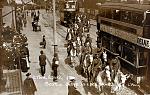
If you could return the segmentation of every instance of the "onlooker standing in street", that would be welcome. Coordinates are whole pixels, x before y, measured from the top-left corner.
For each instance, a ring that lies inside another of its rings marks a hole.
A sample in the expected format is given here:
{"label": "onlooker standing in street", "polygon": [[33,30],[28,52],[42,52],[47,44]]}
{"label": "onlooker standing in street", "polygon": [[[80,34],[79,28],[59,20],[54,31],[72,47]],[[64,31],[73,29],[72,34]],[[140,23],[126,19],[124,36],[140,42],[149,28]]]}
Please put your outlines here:
{"label": "onlooker standing in street", "polygon": [[26,75],[27,77],[24,81],[24,95],[35,95],[35,91],[37,91],[37,89],[33,79],[29,77],[31,74],[32,73],[27,73]]}
{"label": "onlooker standing in street", "polygon": [[57,69],[59,65],[59,60],[57,52],[56,54],[55,52],[54,57],[52,61],[52,65],[53,75],[54,76],[53,81],[56,81],[57,79],[57,74],[58,76],[57,72]]}
{"label": "onlooker standing in street", "polygon": [[41,72],[42,76],[44,76],[46,69],[45,70],[46,62],[46,56],[42,50],[40,52],[41,55],[39,57],[39,64],[41,68]]}

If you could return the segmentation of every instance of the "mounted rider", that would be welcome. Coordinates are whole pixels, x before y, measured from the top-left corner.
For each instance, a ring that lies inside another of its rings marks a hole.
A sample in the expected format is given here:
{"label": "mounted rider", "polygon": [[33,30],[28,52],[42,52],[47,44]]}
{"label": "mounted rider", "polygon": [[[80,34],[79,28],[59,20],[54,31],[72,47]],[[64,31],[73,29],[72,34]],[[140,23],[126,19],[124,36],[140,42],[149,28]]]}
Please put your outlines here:
{"label": "mounted rider", "polygon": [[113,57],[110,63],[111,75],[112,80],[113,82],[118,71],[119,69],[120,71],[121,66],[119,58],[118,59],[119,54],[115,54],[114,57],[114,59]]}
{"label": "mounted rider", "polygon": [[87,44],[91,45],[89,46],[92,47],[91,43],[92,45],[92,37],[91,39],[90,34],[87,34],[87,37],[86,37],[84,45],[86,46]]}
{"label": "mounted rider", "polygon": [[96,54],[94,60],[93,58],[92,67],[92,71],[93,77],[92,81],[94,82],[96,77],[97,77],[98,74],[101,69],[102,65],[102,62],[100,58],[99,59],[99,54]]}

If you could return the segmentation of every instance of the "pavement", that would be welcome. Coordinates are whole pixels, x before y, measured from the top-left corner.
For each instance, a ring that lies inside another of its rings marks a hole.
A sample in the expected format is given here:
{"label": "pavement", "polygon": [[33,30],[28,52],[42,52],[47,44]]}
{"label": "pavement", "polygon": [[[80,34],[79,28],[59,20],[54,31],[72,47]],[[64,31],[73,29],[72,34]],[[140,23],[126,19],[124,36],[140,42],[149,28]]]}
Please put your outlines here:
{"label": "pavement", "polygon": [[[65,42],[66,44],[65,37],[67,32],[66,31],[67,29],[59,24],[59,19],[57,16],[57,29],[56,36],[58,47],[58,54],[60,62],[58,69],[58,82],[53,82],[53,78],[51,75],[52,72],[51,65],[52,60],[54,52],[53,44],[53,25],[52,20],[53,22],[53,17],[52,13],[47,14],[45,11],[46,10],[40,10],[40,18],[39,25],[41,25],[41,30],[43,31],[38,31],[36,32],[32,31],[31,23],[32,21],[30,14],[27,18],[27,27],[24,27],[22,33],[27,35],[28,41],[28,46],[30,54],[30,62],[31,60],[29,72],[31,73],[31,77],[34,79],[37,89],[37,93],[36,91],[35,95],[67,95],[68,93],[68,85],[69,79],[68,81],[68,76],[74,76],[76,77],[77,89],[81,94],[82,95],[104,95],[104,93],[99,94],[95,88],[94,85],[90,87],[87,86],[87,79],[81,76],[78,71],[79,67],[77,66],[79,63],[79,61],[77,57],[75,58],[75,62],[77,67],[72,68],[64,62],[67,57],[67,54],[66,49],[64,46]],[[47,57],[46,73],[44,77],[41,76],[40,72],[40,68],[38,59],[40,54],[40,50],[43,50]],[[117,92],[117,95],[137,95],[134,91],[126,87],[124,87],[121,91]],[[93,42],[92,44],[95,48],[96,46],[96,37],[97,39],[96,32],[96,28],[95,26],[91,26],[90,32],[92,39],[93,37]],[[42,49],[39,44],[42,40],[42,36],[44,35],[46,36],[47,46],[46,44],[46,49]],[[26,73],[22,73],[22,78],[24,82]],[[95,24],[94,20],[93,22],[92,20],[91,23]],[[107,95],[110,95],[110,93],[107,93]],[[9,95],[7,94],[2,94],[5,95]]]}

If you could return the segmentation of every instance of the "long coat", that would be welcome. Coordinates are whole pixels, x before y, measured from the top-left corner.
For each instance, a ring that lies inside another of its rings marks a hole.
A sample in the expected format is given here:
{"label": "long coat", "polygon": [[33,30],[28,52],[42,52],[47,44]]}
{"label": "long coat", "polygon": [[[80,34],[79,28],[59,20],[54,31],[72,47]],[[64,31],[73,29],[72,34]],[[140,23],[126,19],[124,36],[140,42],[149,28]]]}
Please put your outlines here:
{"label": "long coat", "polygon": [[39,56],[39,64],[42,65],[46,65],[46,55],[42,54]]}
{"label": "long coat", "polygon": [[55,63],[57,62],[56,61],[60,62],[59,61],[55,56],[52,61],[52,69],[54,72],[54,76],[57,77],[57,69],[59,65]]}
{"label": "long coat", "polygon": [[34,95],[34,92],[38,90],[37,89],[35,84],[32,78],[26,78],[24,81],[24,91],[25,95]]}

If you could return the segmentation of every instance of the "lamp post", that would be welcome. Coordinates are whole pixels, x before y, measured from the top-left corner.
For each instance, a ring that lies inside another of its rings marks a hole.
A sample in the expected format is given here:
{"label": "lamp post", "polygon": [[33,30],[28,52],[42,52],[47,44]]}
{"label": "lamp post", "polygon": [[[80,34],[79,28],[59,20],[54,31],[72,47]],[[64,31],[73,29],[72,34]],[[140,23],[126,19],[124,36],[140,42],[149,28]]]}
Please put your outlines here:
{"label": "lamp post", "polygon": [[[2,79],[3,75],[2,62],[3,64],[2,59],[2,50],[1,46],[2,48],[2,44],[1,31],[0,30],[0,51],[1,52],[0,55],[0,86],[2,86]],[[2,7],[2,1],[0,1],[0,29],[1,30],[2,30],[2,21],[3,23],[2,18],[2,9],[3,5]],[[0,89],[0,93],[2,91],[1,87]]]}
{"label": "lamp post", "polygon": [[56,33],[56,21],[55,8],[55,0],[53,0],[53,26],[54,24],[53,29],[53,34],[54,46],[53,44],[54,48],[54,53],[57,53],[57,43],[56,36],[57,38]]}

